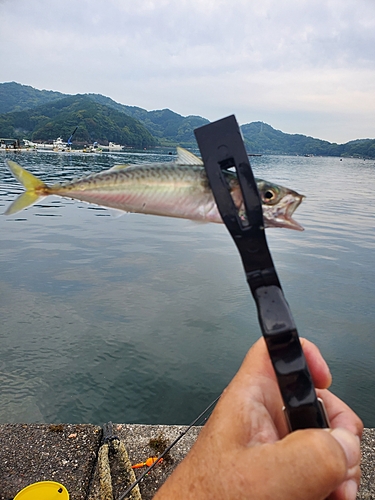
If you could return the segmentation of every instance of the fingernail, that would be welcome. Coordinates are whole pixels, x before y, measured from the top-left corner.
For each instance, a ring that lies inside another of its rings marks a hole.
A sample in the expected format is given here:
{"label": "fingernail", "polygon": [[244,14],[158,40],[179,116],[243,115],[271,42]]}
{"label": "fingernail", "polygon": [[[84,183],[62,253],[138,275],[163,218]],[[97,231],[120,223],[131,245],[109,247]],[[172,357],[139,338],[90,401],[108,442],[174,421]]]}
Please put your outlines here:
{"label": "fingernail", "polygon": [[344,483],[343,487],[344,495],[345,500],[355,500],[357,495],[358,490],[358,486],[356,482],[353,480],[349,480]]}
{"label": "fingernail", "polygon": [[335,428],[330,433],[332,437],[334,437],[341,446],[346,456],[348,469],[360,463],[360,441],[358,437],[349,431],[343,428]]}

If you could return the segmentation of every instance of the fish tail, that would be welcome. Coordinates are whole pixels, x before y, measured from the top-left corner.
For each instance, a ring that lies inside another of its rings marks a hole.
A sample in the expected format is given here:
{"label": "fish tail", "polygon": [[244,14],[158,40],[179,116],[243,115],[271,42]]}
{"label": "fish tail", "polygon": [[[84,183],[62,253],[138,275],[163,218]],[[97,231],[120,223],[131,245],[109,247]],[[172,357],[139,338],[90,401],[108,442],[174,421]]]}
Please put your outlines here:
{"label": "fish tail", "polygon": [[29,172],[27,171],[14,161],[7,160],[6,162],[9,169],[14,176],[25,188],[26,192],[22,194],[9,206],[4,215],[12,215],[30,206],[47,194],[46,190],[49,188],[46,184]]}

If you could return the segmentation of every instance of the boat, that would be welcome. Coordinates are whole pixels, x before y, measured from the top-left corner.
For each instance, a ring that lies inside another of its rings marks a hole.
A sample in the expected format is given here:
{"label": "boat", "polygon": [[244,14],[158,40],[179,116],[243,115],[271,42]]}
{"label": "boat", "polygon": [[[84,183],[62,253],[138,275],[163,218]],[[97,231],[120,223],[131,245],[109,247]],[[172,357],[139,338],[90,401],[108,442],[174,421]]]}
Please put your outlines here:
{"label": "boat", "polygon": [[24,144],[26,148],[36,149],[38,145],[38,144],[33,142],[26,139],[23,139]]}
{"label": "boat", "polygon": [[73,136],[74,136],[78,128],[78,126],[76,126],[74,130],[70,136],[67,142],[64,142],[62,138],[60,137],[53,141],[53,151],[58,152],[71,152],[71,148]]}
{"label": "boat", "polygon": [[89,146],[85,146],[82,151],[84,153],[102,153],[102,147],[96,142],[93,143],[93,144]]}
{"label": "boat", "polygon": [[49,149],[49,150],[53,149],[53,144],[43,143],[38,143],[25,139],[23,139],[24,144],[27,149],[32,149],[36,150],[43,149]]}
{"label": "boat", "polygon": [[60,137],[57,138],[57,139],[53,141],[53,148],[52,146],[53,151],[58,152],[67,152],[71,151],[71,147],[68,143],[64,142],[62,138]]}
{"label": "boat", "polygon": [[123,146],[120,145],[112,142],[109,142],[108,149],[111,151],[119,151],[123,150]]}

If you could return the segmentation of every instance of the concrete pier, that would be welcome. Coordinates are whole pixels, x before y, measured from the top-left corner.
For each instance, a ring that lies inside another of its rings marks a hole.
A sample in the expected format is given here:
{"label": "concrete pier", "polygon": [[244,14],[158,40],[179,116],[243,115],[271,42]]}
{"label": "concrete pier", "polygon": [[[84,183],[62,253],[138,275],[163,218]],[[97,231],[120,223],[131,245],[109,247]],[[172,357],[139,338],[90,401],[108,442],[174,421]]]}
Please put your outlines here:
{"label": "concrete pier", "polygon": [[[64,485],[69,492],[71,500],[102,500],[104,496],[101,469],[102,465],[99,451],[103,445],[101,427],[88,424],[0,424],[0,500],[11,500],[22,489],[28,485],[38,481],[56,481]],[[157,454],[158,448],[169,444],[185,430],[185,426],[113,424],[113,433],[115,440],[124,444],[131,464],[143,462],[149,457]],[[193,427],[172,449],[169,457],[151,471],[140,484],[140,493],[142,500],[149,500],[188,452],[200,432],[201,427]],[[361,487],[357,499],[375,499],[375,429],[365,429],[362,442],[362,478]],[[117,452],[109,445],[108,461],[110,472],[109,492],[106,498],[117,499],[126,489],[132,469],[126,472]],[[134,472],[138,478],[144,469],[138,469]]]}

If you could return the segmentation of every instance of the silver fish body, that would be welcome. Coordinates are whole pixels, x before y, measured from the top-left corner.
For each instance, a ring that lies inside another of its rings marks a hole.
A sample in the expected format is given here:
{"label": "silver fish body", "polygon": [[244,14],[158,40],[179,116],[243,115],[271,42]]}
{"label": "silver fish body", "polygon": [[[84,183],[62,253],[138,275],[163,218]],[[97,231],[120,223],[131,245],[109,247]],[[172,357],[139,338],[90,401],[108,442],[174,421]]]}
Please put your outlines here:
{"label": "silver fish body", "polygon": [[161,163],[161,164],[129,166],[123,169],[111,170],[91,175],[71,183],[50,186],[50,194],[55,194],[85,201],[106,207],[118,209],[127,212],[149,214],[190,219],[199,221],[216,222],[221,222],[219,214],[203,168],[199,166],[183,166],[172,163]]}
{"label": "silver fish body", "polygon": [[[36,202],[39,198],[50,195],[56,195],[75,199],[128,212],[182,218],[206,222],[222,223],[201,159],[179,147],[179,159],[175,162],[134,165],[130,166],[120,165],[99,173],[90,175],[74,181],[48,186],[14,162],[8,161],[8,167],[16,178],[25,186],[26,190],[8,209],[5,214],[10,215]],[[262,201],[263,214],[266,227],[286,227],[299,230],[303,229],[291,216],[304,197],[287,188],[257,178],[257,185]],[[240,214],[244,212],[242,195],[235,172],[227,171],[225,175],[235,204]]]}

